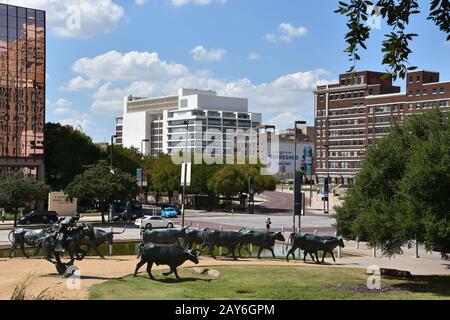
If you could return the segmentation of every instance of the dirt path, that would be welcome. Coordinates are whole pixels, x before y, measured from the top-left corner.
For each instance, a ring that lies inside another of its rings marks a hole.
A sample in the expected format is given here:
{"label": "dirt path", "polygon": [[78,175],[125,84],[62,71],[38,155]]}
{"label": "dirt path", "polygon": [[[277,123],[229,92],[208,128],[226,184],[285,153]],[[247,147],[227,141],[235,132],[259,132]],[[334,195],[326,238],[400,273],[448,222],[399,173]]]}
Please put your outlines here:
{"label": "dirt path", "polygon": [[[10,299],[14,289],[32,275],[31,285],[27,290],[28,295],[36,296],[42,291],[49,288],[49,294],[57,299],[69,299],[74,300],[87,299],[89,287],[102,282],[127,276],[132,274],[135,268],[136,262],[136,256],[109,257],[107,261],[93,257],[89,257],[77,264],[81,272],[81,289],[71,290],[67,288],[67,280],[58,275],[53,265],[42,259],[27,259],[23,258],[7,259],[0,259],[0,300],[6,300]],[[376,265],[383,268],[392,268],[410,271],[413,275],[450,274],[450,262],[441,260],[437,254],[425,254],[419,259],[415,259],[412,253],[408,251],[402,256],[392,259],[370,257],[368,250],[358,250],[359,257],[345,257],[338,259],[336,264],[317,265],[313,263],[304,263],[300,261],[292,261],[288,263],[282,260],[269,260],[243,259],[236,262],[231,259],[223,259],[215,260],[201,256],[199,267],[208,267],[234,265],[234,266],[251,265],[272,266],[329,267],[359,268],[364,270],[371,265]],[[157,270],[167,269],[166,265],[159,267],[153,267]],[[193,263],[186,263],[182,267],[193,267]],[[145,267],[140,270],[145,273]],[[357,253],[350,249],[347,251]]]}
{"label": "dirt path", "polygon": [[[66,284],[66,279],[58,275],[53,265],[42,259],[31,259],[17,258],[9,260],[4,259],[0,260],[0,300],[6,300],[10,299],[13,292],[17,285],[21,284],[32,274],[31,286],[26,290],[29,295],[35,296],[45,289],[50,288],[48,292],[57,299],[62,299],[79,300],[88,298],[88,291],[90,286],[109,280],[125,277],[133,273],[136,263],[136,256],[121,256],[103,260],[95,258],[87,258],[81,262],[77,262],[77,266],[80,268],[82,281],[80,290],[68,290]],[[207,258],[202,258],[199,265],[194,265],[197,267],[227,265],[288,265],[292,266],[294,262],[289,263],[281,261],[258,261],[253,259],[236,261],[228,259],[215,260]],[[194,267],[193,263],[186,263],[182,267]],[[154,266],[154,270],[168,269],[164,266],[158,267]],[[145,267],[140,270],[145,273]]]}

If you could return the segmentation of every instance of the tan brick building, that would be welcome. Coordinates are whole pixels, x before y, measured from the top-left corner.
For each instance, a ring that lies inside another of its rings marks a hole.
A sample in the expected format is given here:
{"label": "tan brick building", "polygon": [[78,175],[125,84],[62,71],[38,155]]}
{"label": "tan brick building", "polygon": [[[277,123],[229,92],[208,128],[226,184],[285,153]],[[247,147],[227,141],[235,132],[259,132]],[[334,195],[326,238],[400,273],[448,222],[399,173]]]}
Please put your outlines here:
{"label": "tan brick building", "polygon": [[362,158],[366,152],[369,145],[375,143],[389,133],[392,124],[403,121],[410,115],[434,108],[438,108],[442,110],[450,110],[450,82],[440,82],[439,73],[427,71],[415,71],[407,74],[406,81],[406,92],[401,92],[400,87],[393,85],[391,78],[383,79],[384,73],[366,71],[349,74],[340,74],[339,83],[318,86],[314,92],[315,96],[315,123],[316,169],[318,181],[322,181],[328,175],[332,184],[352,184],[356,174],[360,168]]}

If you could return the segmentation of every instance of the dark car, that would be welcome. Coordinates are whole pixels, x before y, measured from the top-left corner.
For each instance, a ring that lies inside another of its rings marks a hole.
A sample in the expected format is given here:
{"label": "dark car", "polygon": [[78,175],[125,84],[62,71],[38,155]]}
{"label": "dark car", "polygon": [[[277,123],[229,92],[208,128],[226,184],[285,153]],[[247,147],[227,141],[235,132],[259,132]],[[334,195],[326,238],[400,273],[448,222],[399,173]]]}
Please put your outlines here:
{"label": "dark car", "polygon": [[58,220],[58,216],[56,212],[54,211],[44,211],[36,210],[38,211],[33,211],[28,214],[27,214],[18,221],[18,224],[22,225],[39,224],[52,224],[57,222]]}
{"label": "dark car", "polygon": [[134,211],[141,211],[142,209],[142,202],[141,202],[137,200],[132,200],[130,201],[131,209]]}
{"label": "dark car", "polygon": [[135,221],[139,218],[143,218],[145,214],[139,211],[133,211],[129,213],[126,211],[124,211],[119,213],[112,217],[112,221],[115,222],[122,222]]}
{"label": "dark car", "polygon": [[[115,212],[123,212],[127,210],[127,202],[117,202],[116,204],[115,202],[114,208]],[[132,211],[141,211],[142,209],[142,204],[140,201],[136,200],[131,200],[130,202],[130,206]]]}

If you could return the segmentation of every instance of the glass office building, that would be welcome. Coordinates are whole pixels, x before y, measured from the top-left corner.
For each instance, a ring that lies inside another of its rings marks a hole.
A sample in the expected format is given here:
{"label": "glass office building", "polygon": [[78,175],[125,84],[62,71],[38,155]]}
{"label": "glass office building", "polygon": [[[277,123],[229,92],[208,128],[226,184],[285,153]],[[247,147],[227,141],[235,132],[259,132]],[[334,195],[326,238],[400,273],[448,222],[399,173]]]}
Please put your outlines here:
{"label": "glass office building", "polygon": [[45,15],[45,11],[0,4],[0,170],[20,170],[26,175],[34,176],[40,180],[44,179],[44,143],[45,101]]}

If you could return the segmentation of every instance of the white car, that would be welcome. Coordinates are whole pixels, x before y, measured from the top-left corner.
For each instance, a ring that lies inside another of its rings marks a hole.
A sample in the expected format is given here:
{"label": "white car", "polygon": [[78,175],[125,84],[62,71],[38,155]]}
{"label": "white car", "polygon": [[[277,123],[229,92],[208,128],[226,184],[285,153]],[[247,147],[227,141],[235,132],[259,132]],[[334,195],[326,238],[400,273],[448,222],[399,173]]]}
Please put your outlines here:
{"label": "white car", "polygon": [[163,218],[159,216],[145,216],[141,219],[137,219],[134,224],[138,226],[142,229],[165,228],[174,228],[175,224],[171,221],[167,219]]}

